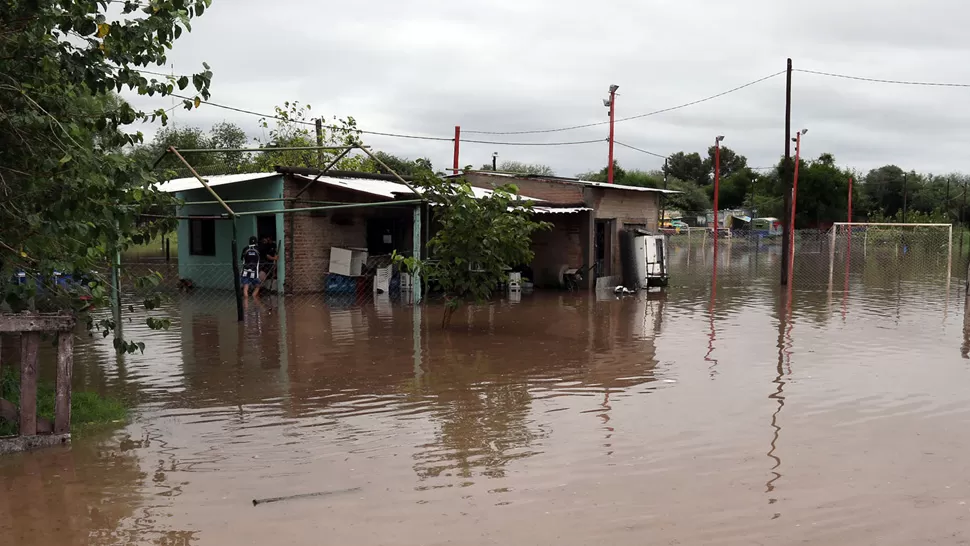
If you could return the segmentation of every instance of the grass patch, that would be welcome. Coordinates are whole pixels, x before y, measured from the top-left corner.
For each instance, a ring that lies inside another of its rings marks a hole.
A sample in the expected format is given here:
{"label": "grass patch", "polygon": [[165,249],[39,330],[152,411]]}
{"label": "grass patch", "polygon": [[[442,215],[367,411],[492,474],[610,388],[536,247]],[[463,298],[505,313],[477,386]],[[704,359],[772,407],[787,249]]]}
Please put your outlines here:
{"label": "grass patch", "polygon": [[[72,433],[81,429],[127,420],[128,410],[120,401],[91,392],[81,391],[72,391],[71,416]],[[0,395],[17,406],[20,393],[19,374],[6,365],[0,377]],[[39,416],[50,420],[54,418],[55,386],[49,383],[42,383],[38,385],[37,402],[37,412]],[[19,428],[19,423],[12,423],[0,418],[0,436],[16,435]]]}

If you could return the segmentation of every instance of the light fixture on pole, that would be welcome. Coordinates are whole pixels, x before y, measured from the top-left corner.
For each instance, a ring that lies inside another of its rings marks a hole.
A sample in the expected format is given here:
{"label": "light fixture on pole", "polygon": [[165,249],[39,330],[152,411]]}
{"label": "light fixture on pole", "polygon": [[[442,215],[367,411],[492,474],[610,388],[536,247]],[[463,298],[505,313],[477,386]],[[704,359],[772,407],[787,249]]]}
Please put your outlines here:
{"label": "light fixture on pole", "polygon": [[615,97],[618,86],[614,84],[609,86],[609,98],[603,100],[604,105],[609,109],[609,114],[610,124],[608,141],[609,145],[607,180],[611,185],[614,181],[614,170],[613,165],[614,161],[613,157],[614,153],[614,132],[615,110]]}
{"label": "light fixture on pole", "polygon": [[720,168],[720,143],[726,138],[722,135],[718,135],[715,140],[715,154],[714,177],[713,206],[714,233],[715,241],[719,234],[719,190]]}
{"label": "light fixture on pole", "polygon": [[794,252],[795,220],[796,209],[797,191],[800,157],[800,147],[801,137],[807,133],[807,129],[801,129],[792,140],[796,143],[794,163],[794,171],[791,198],[791,207],[789,221],[789,256],[787,257],[789,265],[788,269],[789,281],[789,285],[793,276],[794,258]]}

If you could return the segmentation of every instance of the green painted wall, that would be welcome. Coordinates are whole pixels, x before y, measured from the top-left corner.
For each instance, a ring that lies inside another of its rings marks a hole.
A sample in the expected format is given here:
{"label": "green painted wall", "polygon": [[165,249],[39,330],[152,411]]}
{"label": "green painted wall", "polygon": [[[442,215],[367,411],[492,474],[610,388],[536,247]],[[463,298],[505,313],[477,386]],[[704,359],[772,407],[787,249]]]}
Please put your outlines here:
{"label": "green painted wall", "polygon": [[[180,278],[189,279],[199,288],[233,289],[232,260],[238,260],[239,256],[231,256],[232,220],[215,220],[215,256],[190,255],[191,241],[189,233],[189,220],[180,220],[178,228],[179,245],[178,252]],[[234,212],[255,212],[285,209],[283,199],[283,176],[275,176],[256,180],[212,187],[223,200],[266,199],[279,199],[273,201],[254,203],[229,203]],[[188,203],[200,201],[215,201],[212,196],[204,187],[176,193],[176,197],[187,203],[177,211],[179,216],[202,216],[220,215],[226,212],[219,204],[205,205],[192,205]],[[245,216],[237,219],[239,253],[245,248],[250,236],[258,236],[256,229],[256,216]],[[277,271],[279,286],[283,286],[285,273],[284,252],[281,248]],[[284,228],[283,214],[276,215],[277,240],[283,240]]]}

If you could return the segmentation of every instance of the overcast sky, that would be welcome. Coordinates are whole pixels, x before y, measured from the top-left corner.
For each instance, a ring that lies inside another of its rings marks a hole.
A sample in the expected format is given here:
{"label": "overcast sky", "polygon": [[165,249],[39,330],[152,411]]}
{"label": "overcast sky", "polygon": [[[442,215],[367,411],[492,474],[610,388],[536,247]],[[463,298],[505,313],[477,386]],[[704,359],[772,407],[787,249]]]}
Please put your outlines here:
{"label": "overcast sky", "polygon": [[[610,84],[620,85],[615,112],[619,119],[697,100],[783,70],[788,56],[797,68],[879,78],[970,84],[966,24],[970,19],[970,3],[957,1],[816,0],[810,3],[769,0],[649,0],[596,2],[573,0],[372,0],[365,2],[214,0],[213,5],[176,44],[169,60],[176,73],[192,73],[206,60],[214,72],[211,101],[262,112],[289,99],[311,104],[315,113],[356,118],[361,129],[451,138],[458,124],[466,139],[526,142],[554,142],[599,139],[603,142],[570,146],[528,147],[462,143],[460,164],[483,165],[497,151],[501,160],[545,163],[564,176],[602,168],[606,164],[608,125],[546,134],[473,135],[469,132],[549,129],[608,120],[602,101]],[[889,163],[924,172],[970,171],[966,140],[970,132],[970,89],[865,83],[796,72],[793,78],[792,130],[807,126],[802,156],[831,152],[840,163],[863,171]],[[662,154],[706,150],[717,134],[726,135],[725,145],[748,157],[751,167],[774,164],[784,151],[784,74],[703,104],[616,124],[616,141]],[[452,143],[365,136],[365,144],[409,158],[430,157],[437,169],[451,166]],[[223,119],[239,124],[252,136],[259,135],[256,117],[204,106],[196,111],[176,110],[175,123],[206,128]],[[616,158],[625,168],[658,169],[663,160],[617,146]],[[127,97],[144,109],[172,105],[168,99]]]}

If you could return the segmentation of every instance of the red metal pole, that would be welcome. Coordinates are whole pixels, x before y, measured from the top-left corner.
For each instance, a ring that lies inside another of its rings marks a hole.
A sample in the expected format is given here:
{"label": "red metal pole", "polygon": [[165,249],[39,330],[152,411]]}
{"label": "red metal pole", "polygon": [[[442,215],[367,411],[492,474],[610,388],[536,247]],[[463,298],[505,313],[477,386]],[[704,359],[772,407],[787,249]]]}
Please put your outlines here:
{"label": "red metal pole", "polygon": [[[852,206],[853,188],[853,181],[852,177],[849,177],[848,184],[848,201],[847,218],[847,222],[851,227],[852,219],[852,214],[853,210]],[[850,232],[851,235],[851,229]]]}
{"label": "red metal pole", "polygon": [[460,126],[455,126],[454,148],[453,169],[453,174],[457,175],[459,172],[459,160],[460,138]]}
{"label": "red metal pole", "polygon": [[614,131],[615,109],[615,98],[616,90],[615,86],[611,86],[610,93],[610,121],[609,136],[608,181],[610,184],[614,183]]}
{"label": "red metal pole", "polygon": [[715,145],[714,185],[713,200],[714,232],[715,241],[717,239],[719,232],[719,174],[720,152],[720,145],[719,147],[720,138],[716,138]]}
{"label": "red metal pole", "polygon": [[789,228],[789,249],[790,253],[788,258],[789,264],[789,281],[793,278],[795,243],[795,223],[796,205],[800,155],[800,142],[801,132],[799,131],[796,136],[795,162],[792,188],[790,217]]}

